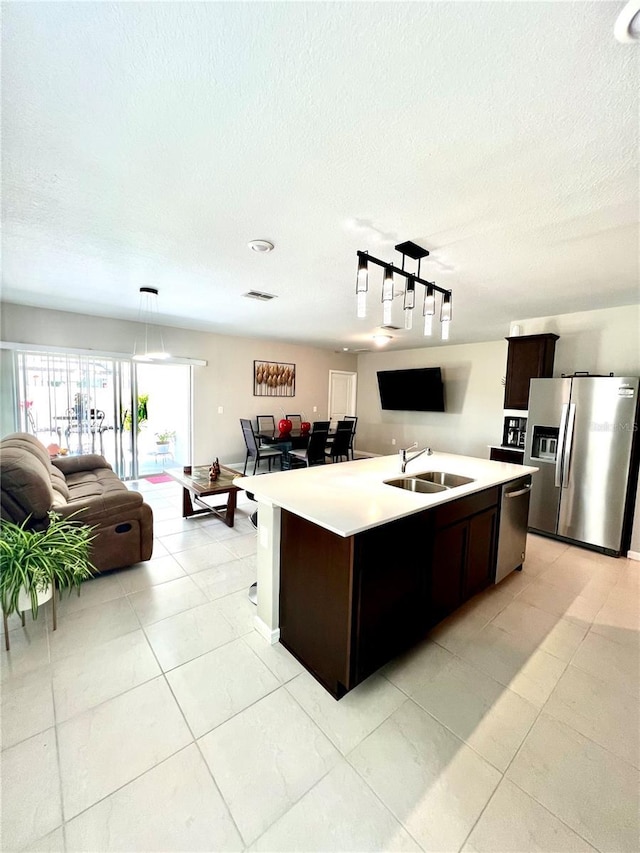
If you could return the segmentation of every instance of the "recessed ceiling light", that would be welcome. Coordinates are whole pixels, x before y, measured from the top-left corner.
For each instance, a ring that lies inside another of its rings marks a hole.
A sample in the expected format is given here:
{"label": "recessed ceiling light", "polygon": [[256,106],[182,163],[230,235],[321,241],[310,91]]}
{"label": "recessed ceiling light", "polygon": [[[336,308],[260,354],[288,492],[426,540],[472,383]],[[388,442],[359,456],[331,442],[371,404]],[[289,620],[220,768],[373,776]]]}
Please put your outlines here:
{"label": "recessed ceiling light", "polygon": [[274,248],[274,244],[269,241],[265,240],[253,240],[248,243],[248,247],[253,251],[259,253],[266,253],[271,252]]}
{"label": "recessed ceiling light", "polygon": [[387,345],[392,339],[392,336],[386,335],[377,334],[373,336],[373,340],[376,345],[380,347]]}
{"label": "recessed ceiling light", "polygon": [[619,15],[614,26],[614,35],[617,40],[622,43],[632,43],[640,41],[640,0],[629,0]]}

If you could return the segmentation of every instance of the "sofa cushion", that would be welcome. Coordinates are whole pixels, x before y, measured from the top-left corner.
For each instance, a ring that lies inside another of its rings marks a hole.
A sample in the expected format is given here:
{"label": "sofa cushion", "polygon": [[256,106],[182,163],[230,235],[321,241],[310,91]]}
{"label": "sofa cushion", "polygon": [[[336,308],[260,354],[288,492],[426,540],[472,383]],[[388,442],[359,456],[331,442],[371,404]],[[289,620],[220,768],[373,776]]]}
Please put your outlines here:
{"label": "sofa cushion", "polygon": [[66,482],[68,489],[70,502],[97,496],[103,496],[112,492],[128,491],[126,486],[110,468],[99,468],[92,471],[84,471],[67,475]]}
{"label": "sofa cushion", "polygon": [[0,464],[0,478],[2,485],[2,516],[20,523],[26,516],[31,515],[33,521],[37,522],[46,519],[47,512],[62,498],[59,492],[54,492],[49,471],[37,454],[26,452],[24,447],[16,446],[14,442],[3,443]]}

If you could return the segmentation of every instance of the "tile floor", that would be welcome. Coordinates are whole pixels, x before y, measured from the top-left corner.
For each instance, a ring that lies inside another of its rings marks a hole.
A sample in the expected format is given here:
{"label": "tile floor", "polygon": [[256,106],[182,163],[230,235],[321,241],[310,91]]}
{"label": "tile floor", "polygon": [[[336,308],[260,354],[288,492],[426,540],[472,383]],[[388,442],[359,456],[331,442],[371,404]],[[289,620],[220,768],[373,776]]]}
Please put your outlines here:
{"label": "tile floor", "polygon": [[243,494],[233,531],[214,518],[180,519],[180,487],[143,481],[138,485],[154,508],[156,542],[152,561],[89,581],[80,595],[62,600],[58,631],[51,632],[47,609],[24,629],[13,619],[10,654],[2,650],[2,851],[362,851],[385,850],[464,851],[635,851],[639,850],[639,563],[609,558],[539,537],[530,537],[525,568],[476,598],[438,627],[423,644],[381,670],[337,704],[281,646],[269,646],[253,629],[254,608],[246,594],[255,577],[255,533],[247,518],[255,506]]}

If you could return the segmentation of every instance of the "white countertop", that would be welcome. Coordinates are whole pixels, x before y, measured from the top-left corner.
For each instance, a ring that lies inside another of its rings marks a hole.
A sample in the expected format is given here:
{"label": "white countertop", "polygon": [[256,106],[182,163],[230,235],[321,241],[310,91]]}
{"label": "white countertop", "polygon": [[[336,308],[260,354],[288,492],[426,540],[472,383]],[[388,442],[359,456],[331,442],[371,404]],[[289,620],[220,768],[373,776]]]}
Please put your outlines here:
{"label": "white countertop", "polygon": [[415,493],[385,484],[384,480],[401,476],[399,454],[260,475],[235,478],[234,484],[254,494],[256,498],[288,510],[341,536],[347,537],[362,531],[515,479],[536,472],[537,468],[452,454],[435,452],[430,456],[423,455],[408,464],[405,476],[431,471],[441,471],[471,477],[475,482],[445,491],[431,494]]}

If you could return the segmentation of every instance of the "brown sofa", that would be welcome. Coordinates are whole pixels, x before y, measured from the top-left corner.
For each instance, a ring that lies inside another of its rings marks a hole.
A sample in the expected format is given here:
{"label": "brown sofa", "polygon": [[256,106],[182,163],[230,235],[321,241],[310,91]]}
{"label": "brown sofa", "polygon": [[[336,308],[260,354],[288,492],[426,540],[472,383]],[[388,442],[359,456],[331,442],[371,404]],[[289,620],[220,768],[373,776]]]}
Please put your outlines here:
{"label": "brown sofa", "polygon": [[83,508],[75,518],[95,527],[91,559],[96,568],[101,571],[125,567],[151,558],[153,542],[153,517],[151,507],[143,502],[142,494],[128,490],[103,457],[95,454],[50,459],[47,449],[33,435],[15,432],[1,440],[0,447],[1,518],[20,523],[29,516],[28,527],[42,530],[48,523],[47,512],[53,510],[65,517]]}

